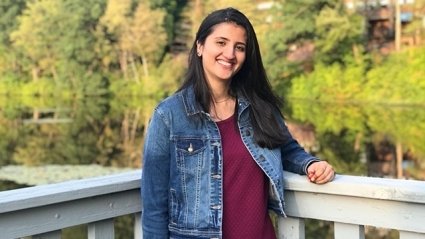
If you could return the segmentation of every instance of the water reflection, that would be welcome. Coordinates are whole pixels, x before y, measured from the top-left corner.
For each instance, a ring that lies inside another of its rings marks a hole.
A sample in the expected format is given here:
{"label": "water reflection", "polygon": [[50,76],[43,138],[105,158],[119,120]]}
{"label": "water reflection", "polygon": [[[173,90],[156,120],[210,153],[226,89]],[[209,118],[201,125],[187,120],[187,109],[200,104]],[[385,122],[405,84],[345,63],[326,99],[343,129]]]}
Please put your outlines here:
{"label": "water reflection", "polygon": [[[86,98],[86,99],[67,102],[58,102],[53,99],[43,104],[37,105],[26,104],[22,101],[15,105],[7,104],[7,99],[0,104],[0,167],[8,165],[42,166],[47,165],[98,165],[107,167],[130,168],[141,168],[140,158],[143,141],[143,130],[148,120],[156,101],[149,99],[137,102],[133,99]],[[72,173],[64,169],[62,173],[57,173],[56,177],[68,178],[65,174]]]}
{"label": "water reflection", "polygon": [[[134,99],[89,98],[67,102],[48,101],[40,105],[22,104],[0,104],[0,167],[8,165],[42,166],[53,165],[96,165],[123,168],[140,168],[144,129],[157,101],[153,99]],[[320,157],[330,161],[339,173],[355,175],[365,175],[383,177],[411,178],[425,180],[425,109],[416,107],[398,107],[365,105],[321,104],[303,101],[290,101],[284,112],[293,133],[306,148]],[[66,170],[54,176],[65,178]]]}
{"label": "water reflection", "polygon": [[[344,174],[399,178],[407,178],[425,180],[425,131],[425,108],[381,105],[329,104],[318,103],[303,101],[291,101],[285,112],[292,127],[296,129],[299,127],[310,128],[315,137],[314,146],[311,150],[321,158],[331,161],[338,171]],[[306,144],[301,136],[300,142]]]}

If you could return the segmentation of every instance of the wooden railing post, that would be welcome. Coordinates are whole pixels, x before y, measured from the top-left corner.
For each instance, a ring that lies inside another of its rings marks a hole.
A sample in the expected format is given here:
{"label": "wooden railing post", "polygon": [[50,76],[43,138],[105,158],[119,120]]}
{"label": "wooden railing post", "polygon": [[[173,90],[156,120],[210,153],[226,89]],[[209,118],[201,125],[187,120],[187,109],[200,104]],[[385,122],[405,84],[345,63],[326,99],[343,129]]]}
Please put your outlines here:
{"label": "wooden railing post", "polygon": [[141,213],[135,213],[134,216],[135,216],[134,231],[134,239],[142,239],[143,237],[142,227],[141,222]]}
{"label": "wooden railing post", "polygon": [[280,218],[278,222],[278,238],[281,239],[304,239],[305,237],[305,226],[304,219],[300,218],[290,217],[286,217],[288,218]]}
{"label": "wooden railing post", "polygon": [[344,223],[339,223],[335,222],[334,225],[334,231],[335,235],[334,238],[337,239],[365,239],[365,230],[363,225],[348,224]]}
{"label": "wooden railing post", "polygon": [[114,220],[112,219],[108,219],[106,220],[99,221],[92,223],[91,222],[88,226],[88,239],[114,239]]}

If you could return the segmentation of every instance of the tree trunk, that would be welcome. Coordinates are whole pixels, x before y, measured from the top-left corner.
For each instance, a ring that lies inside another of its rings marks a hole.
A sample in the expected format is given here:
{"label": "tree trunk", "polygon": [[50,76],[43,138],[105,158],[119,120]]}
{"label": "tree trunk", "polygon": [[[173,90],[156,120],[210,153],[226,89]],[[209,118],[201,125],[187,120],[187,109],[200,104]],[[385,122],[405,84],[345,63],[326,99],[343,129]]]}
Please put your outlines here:
{"label": "tree trunk", "polygon": [[128,78],[127,65],[127,52],[125,51],[120,51],[119,56],[119,60],[120,68],[123,74],[124,78],[127,82]]}
{"label": "tree trunk", "polygon": [[57,78],[59,78],[56,70],[55,67],[51,67],[51,72],[53,76],[53,78],[56,84],[58,83],[59,79]]}
{"label": "tree trunk", "polygon": [[137,133],[137,128],[140,117],[140,108],[137,108],[134,113],[134,117],[131,129],[130,136],[130,142],[134,145]]}
{"label": "tree trunk", "polygon": [[134,60],[134,56],[132,54],[130,57],[130,66],[133,73],[133,77],[137,84],[140,84],[139,73],[137,69],[137,67]]}
{"label": "tree trunk", "polygon": [[32,78],[34,82],[38,82],[39,78],[38,79],[39,72],[39,68],[36,66],[35,65],[32,69]]}
{"label": "tree trunk", "polygon": [[143,68],[145,78],[146,77],[150,76],[149,75],[148,68],[148,62],[145,56],[143,55],[141,56]]}
{"label": "tree trunk", "polygon": [[396,177],[397,179],[401,179],[403,176],[403,166],[402,168],[403,157],[402,146],[400,142],[397,142],[396,145],[396,170],[397,174]]}
{"label": "tree trunk", "polygon": [[401,25],[400,8],[400,4],[398,0],[393,0],[393,4],[395,4],[395,49],[396,51],[400,51],[401,47]]}

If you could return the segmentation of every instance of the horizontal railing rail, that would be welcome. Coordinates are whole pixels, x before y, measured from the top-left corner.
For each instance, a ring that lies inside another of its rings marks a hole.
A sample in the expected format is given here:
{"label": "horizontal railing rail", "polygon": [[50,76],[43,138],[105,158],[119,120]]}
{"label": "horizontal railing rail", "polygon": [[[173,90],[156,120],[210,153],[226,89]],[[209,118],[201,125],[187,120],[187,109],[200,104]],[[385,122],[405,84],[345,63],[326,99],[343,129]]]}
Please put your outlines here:
{"label": "horizontal railing rail", "polygon": [[[339,239],[357,239],[365,238],[364,226],[371,226],[398,230],[401,239],[425,238],[425,182],[421,181],[374,178],[338,175],[332,183],[321,185],[316,185],[307,181],[306,177],[287,172],[285,179],[285,197],[287,218],[281,218],[278,223],[280,239],[305,239],[304,219],[308,218],[334,222],[334,238]],[[125,215],[135,215],[134,234],[135,239],[142,239],[140,214],[141,210],[140,181],[141,169],[130,172],[107,176],[32,187],[0,192],[0,239],[12,239],[32,236],[32,238],[57,239],[61,238],[61,229],[84,224],[88,225],[88,239],[114,239],[114,218]]]}
{"label": "horizontal railing rail", "polygon": [[307,182],[305,177],[287,172],[285,179],[285,190],[286,212],[289,217],[279,220],[279,232],[280,238],[302,239],[305,237],[304,218],[315,219],[334,222],[334,239],[360,239],[365,238],[365,226],[399,230],[400,239],[425,239],[425,182],[421,181],[338,175],[333,182],[323,185],[318,185]]}
{"label": "horizontal railing rail", "polygon": [[134,228],[135,239],[141,238],[140,223],[141,200],[140,193],[140,184],[141,170],[131,171],[131,172],[101,177],[70,181],[56,184],[37,186],[0,192],[0,239],[11,239],[29,236],[46,239],[61,239],[61,229],[84,224],[88,224],[88,239],[114,239],[114,226],[113,219],[120,216],[134,214],[136,218]]}

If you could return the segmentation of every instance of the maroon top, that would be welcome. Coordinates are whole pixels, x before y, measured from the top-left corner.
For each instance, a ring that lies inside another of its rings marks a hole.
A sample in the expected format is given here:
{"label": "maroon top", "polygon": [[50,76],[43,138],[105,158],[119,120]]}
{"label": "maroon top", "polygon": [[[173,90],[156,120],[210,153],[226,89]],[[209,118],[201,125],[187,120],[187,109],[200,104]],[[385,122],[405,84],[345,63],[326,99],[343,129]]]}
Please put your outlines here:
{"label": "maroon top", "polygon": [[223,152],[223,223],[222,231],[224,239],[238,239],[242,238],[247,239],[276,239],[275,232],[268,213],[267,204],[269,183],[267,177],[254,160],[245,146],[242,140],[235,120],[235,116],[233,116],[217,123],[221,135]]}

